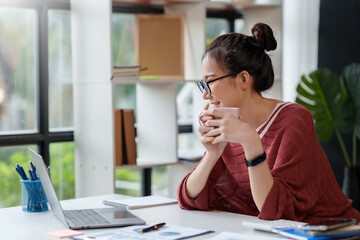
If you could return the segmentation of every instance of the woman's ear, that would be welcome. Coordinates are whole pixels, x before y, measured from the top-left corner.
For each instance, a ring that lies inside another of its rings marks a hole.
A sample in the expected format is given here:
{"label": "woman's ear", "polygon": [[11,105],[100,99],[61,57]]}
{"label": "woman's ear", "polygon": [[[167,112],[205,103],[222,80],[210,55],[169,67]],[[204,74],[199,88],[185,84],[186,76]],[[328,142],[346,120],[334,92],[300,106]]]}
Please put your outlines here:
{"label": "woman's ear", "polygon": [[244,90],[245,90],[251,86],[251,78],[250,74],[246,71],[244,70],[240,72],[237,76],[238,84],[240,84],[241,89]]}

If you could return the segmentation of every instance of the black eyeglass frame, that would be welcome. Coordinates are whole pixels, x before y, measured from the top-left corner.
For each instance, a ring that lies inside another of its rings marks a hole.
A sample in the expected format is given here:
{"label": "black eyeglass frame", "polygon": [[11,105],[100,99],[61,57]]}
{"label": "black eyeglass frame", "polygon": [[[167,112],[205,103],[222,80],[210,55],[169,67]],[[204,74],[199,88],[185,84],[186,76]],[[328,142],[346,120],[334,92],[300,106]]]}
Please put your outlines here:
{"label": "black eyeglass frame", "polygon": [[216,81],[227,77],[230,76],[240,73],[241,72],[235,72],[228,74],[217,78],[212,80],[208,81],[203,80],[203,79],[199,81],[197,81],[197,85],[199,89],[201,92],[202,93],[203,93],[203,89],[204,91],[205,89],[206,93],[211,94],[211,90],[209,84]]}

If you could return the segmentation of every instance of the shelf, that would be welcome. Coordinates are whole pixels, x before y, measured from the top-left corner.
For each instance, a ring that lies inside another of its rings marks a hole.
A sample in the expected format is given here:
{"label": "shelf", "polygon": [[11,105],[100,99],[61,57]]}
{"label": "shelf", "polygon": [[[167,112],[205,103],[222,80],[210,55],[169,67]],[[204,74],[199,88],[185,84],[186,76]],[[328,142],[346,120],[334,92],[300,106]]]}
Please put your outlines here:
{"label": "shelf", "polygon": [[241,2],[221,1],[209,1],[205,4],[207,5],[207,9],[214,10],[233,11],[237,11],[255,9],[260,9],[277,7],[281,6],[281,5],[280,1],[266,1],[268,3],[265,3],[265,1],[262,1],[264,3],[260,3],[260,1],[250,2]]}
{"label": "shelf", "polygon": [[277,7],[281,6],[281,0],[258,0],[253,1],[227,0],[204,0],[206,1],[200,0],[113,0],[112,3],[116,4],[139,5],[144,6],[144,5],[149,6],[169,6],[181,4],[185,4],[198,3],[205,2],[207,9],[216,10],[233,11],[237,11],[250,9],[263,8],[268,8]]}

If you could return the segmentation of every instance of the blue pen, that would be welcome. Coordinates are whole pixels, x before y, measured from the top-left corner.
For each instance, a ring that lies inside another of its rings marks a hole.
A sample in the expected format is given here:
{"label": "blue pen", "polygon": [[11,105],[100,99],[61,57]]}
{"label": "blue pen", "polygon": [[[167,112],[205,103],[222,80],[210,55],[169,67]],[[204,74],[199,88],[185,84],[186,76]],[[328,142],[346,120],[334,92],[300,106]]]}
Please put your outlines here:
{"label": "blue pen", "polygon": [[35,173],[34,169],[30,168],[31,171],[33,175],[34,180],[38,180],[38,178],[36,172]]}
{"label": "blue pen", "polygon": [[33,176],[36,181],[38,178],[36,172],[36,168],[30,160],[30,163],[32,171]]}
{"label": "blue pen", "polygon": [[30,163],[30,164],[35,176],[37,176],[36,173],[36,168],[33,164],[31,160]]}
{"label": "blue pen", "polygon": [[17,164],[18,169],[21,173],[21,175],[22,175],[24,180],[27,180],[28,178],[22,166]]}
{"label": "blue pen", "polygon": [[28,168],[28,172],[31,180],[34,180],[33,177],[32,173],[30,169],[31,168]]}
{"label": "blue pen", "polygon": [[15,169],[18,173],[20,175],[21,179],[26,180],[28,179],[26,177],[25,179],[22,173],[17,166],[16,168],[15,166]]}
{"label": "blue pen", "polygon": [[33,172],[31,168],[29,166],[28,170],[31,180],[37,180],[35,177]]}

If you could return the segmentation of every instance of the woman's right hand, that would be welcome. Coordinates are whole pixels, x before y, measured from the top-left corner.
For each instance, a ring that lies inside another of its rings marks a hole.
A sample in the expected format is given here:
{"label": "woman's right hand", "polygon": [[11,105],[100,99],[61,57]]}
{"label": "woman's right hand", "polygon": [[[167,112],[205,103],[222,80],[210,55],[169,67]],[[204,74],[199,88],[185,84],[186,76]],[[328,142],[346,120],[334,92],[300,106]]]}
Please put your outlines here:
{"label": "woman's right hand", "polygon": [[[206,149],[208,154],[214,155],[216,159],[220,157],[224,150],[228,142],[223,141],[215,144],[212,143],[215,137],[211,136],[206,136],[206,133],[210,131],[212,127],[205,126],[206,121],[213,118],[210,116],[202,116],[201,115],[200,120],[203,124],[199,128],[198,130],[200,134],[200,141]],[[209,103],[207,103],[204,108],[204,110],[208,110],[209,106]]]}

